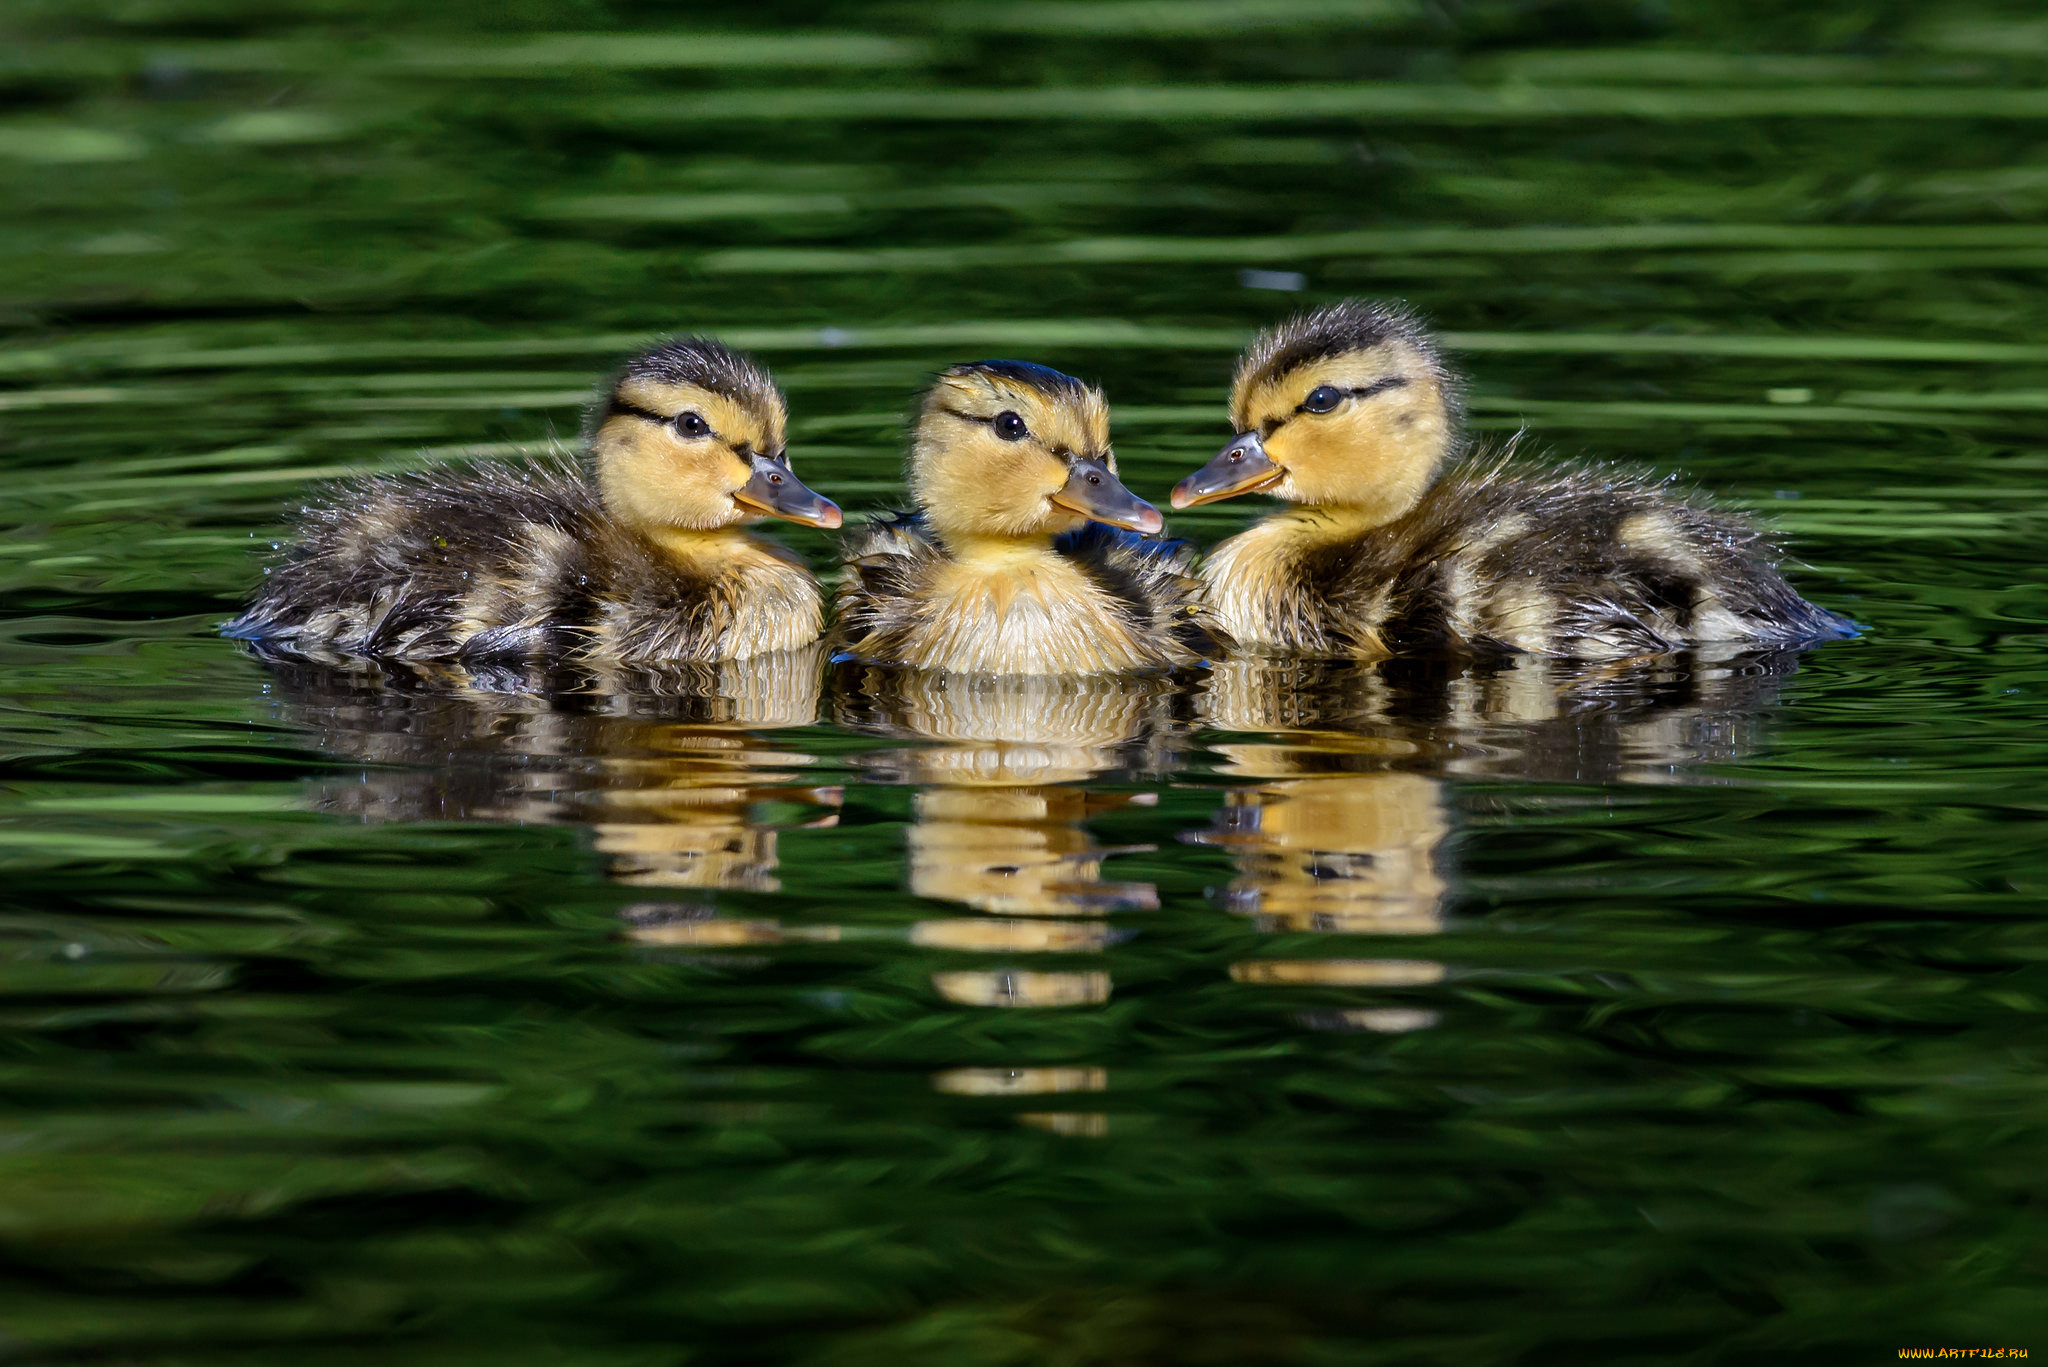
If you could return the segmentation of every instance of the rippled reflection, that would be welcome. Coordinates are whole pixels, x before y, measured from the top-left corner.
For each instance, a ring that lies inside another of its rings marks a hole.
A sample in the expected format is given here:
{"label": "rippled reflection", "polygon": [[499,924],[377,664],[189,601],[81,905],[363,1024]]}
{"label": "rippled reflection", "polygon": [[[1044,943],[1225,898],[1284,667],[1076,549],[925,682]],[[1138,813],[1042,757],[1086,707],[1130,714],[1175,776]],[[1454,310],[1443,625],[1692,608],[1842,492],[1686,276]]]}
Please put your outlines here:
{"label": "rippled reflection", "polygon": [[[1449,831],[1438,781],[1412,773],[1382,772],[1391,743],[1337,736],[1309,737],[1300,744],[1236,744],[1217,747],[1226,773],[1261,780],[1252,786],[1231,789],[1209,828],[1185,834],[1183,840],[1230,849],[1240,872],[1224,895],[1229,910],[1255,916],[1266,928],[1380,934],[1428,934],[1438,929],[1445,884],[1435,865],[1435,851]],[[1368,772],[1345,772],[1354,763]]]}
{"label": "rippled reflection", "polygon": [[777,945],[794,941],[829,942],[842,938],[842,928],[832,925],[789,925],[778,921],[720,916],[710,907],[683,904],[649,903],[626,908],[621,915],[626,924],[625,938],[646,946],[675,949],[726,949]]}
{"label": "rippled reflection", "polygon": [[909,941],[925,947],[975,952],[1043,953],[1097,952],[1126,937],[1106,923],[980,918],[923,920],[910,927]]}
{"label": "rippled reflection", "polygon": [[[1591,666],[1525,658],[1491,664],[1392,661],[1369,665],[1324,661],[1238,659],[1217,667],[1201,703],[1210,727],[1264,737],[1211,744],[1222,774],[1236,781],[1206,827],[1181,833],[1185,842],[1228,849],[1238,872],[1223,894],[1223,905],[1274,932],[1423,936],[1442,930],[1447,886],[1440,852],[1453,827],[1445,785],[1465,775],[1544,780],[1664,781],[1703,761],[1732,758],[1752,744],[1755,714],[1794,666],[1789,656],[1699,655],[1676,659]],[[1431,1027],[1441,1020],[1437,1010],[1378,997],[1383,992],[1429,988],[1446,980],[1446,965],[1423,958],[1287,957],[1276,954],[1232,963],[1232,980],[1262,989],[1323,988],[1355,992],[1359,1006],[1300,1013],[1295,1020],[1309,1029],[1398,1034]]]}
{"label": "rippled reflection", "polygon": [[801,781],[814,756],[762,738],[758,731],[810,724],[819,711],[822,655],[813,648],[713,667],[621,674],[474,673],[452,669],[274,664],[274,690],[292,721],[314,730],[320,748],[382,767],[317,787],[313,803],[322,810],[379,821],[477,820],[587,825],[613,879],[658,888],[778,890],[779,831],[835,824],[841,791]]}
{"label": "rippled reflection", "polygon": [[1409,659],[1375,662],[1249,658],[1224,662],[1212,672],[1200,703],[1204,722],[1218,730],[1345,738],[1331,742],[1298,739],[1303,748],[1357,753],[1362,737],[1382,741],[1404,769],[1441,775],[1591,782],[1667,780],[1691,765],[1734,758],[1755,747],[1760,715],[1799,666],[1793,654],[1704,649],[1650,660],[1580,663],[1525,656],[1490,662]]}
{"label": "rippled reflection", "polygon": [[1153,680],[994,678],[865,669],[841,675],[840,720],[883,735],[936,743],[869,756],[863,763],[880,778],[928,784],[916,795],[909,844],[909,887],[917,895],[1007,916],[1089,915],[1157,907],[1154,885],[1104,878],[1103,860],[1124,850],[1101,848],[1083,825],[1092,816],[1124,806],[1156,804],[1156,795],[1091,793],[1074,782],[1121,768],[1164,768],[1175,760],[1172,692]]}
{"label": "rippled reflection", "polygon": [[959,1005],[1022,1008],[1058,1007],[1101,1004],[1109,999],[1112,985],[1109,973],[1097,971],[1072,972],[1006,969],[990,971],[969,970],[934,973],[932,982],[943,999]]}
{"label": "rippled reflection", "polygon": [[1424,960],[1376,959],[1318,959],[1260,959],[1232,965],[1231,977],[1238,982],[1291,985],[1304,984],[1355,987],[1407,987],[1433,984],[1444,980],[1444,965]]}
{"label": "rippled reflection", "polygon": [[[921,897],[959,903],[990,918],[924,920],[911,927],[913,944],[973,953],[1019,955],[1099,952],[1124,936],[1106,921],[1032,918],[1089,917],[1158,907],[1155,885],[1104,877],[1104,859],[1133,850],[1102,848],[1084,825],[1090,817],[1119,807],[1156,805],[1156,794],[1119,795],[1090,792],[1079,781],[1121,770],[1164,770],[1178,761],[1176,707],[1186,708],[1185,695],[1163,680],[972,677],[919,671],[849,668],[839,674],[838,720],[868,733],[921,743],[870,755],[861,762],[879,781],[919,783],[906,836],[909,890]],[[957,1005],[998,1008],[1084,1006],[1105,1003],[1113,990],[1109,973],[1097,970],[1032,970],[1004,967],[934,972],[930,981],[940,998]]]}
{"label": "rippled reflection", "polygon": [[1441,1022],[1442,1014],[1434,1010],[1389,1007],[1328,1012],[1301,1013],[1296,1019],[1308,1028],[1324,1031],[1358,1031],[1382,1034],[1399,1034],[1432,1028]]}
{"label": "rippled reflection", "polygon": [[930,743],[871,755],[863,761],[876,781],[971,786],[1004,786],[1073,783],[1115,770],[1160,773],[1179,767],[1184,743],[1189,692],[1168,679],[1152,678],[963,675],[924,671],[842,665],[834,677],[835,717],[841,724],[872,734]]}
{"label": "rippled reflection", "polygon": [[1028,1067],[1011,1069],[989,1068],[964,1068],[948,1070],[933,1076],[935,1090],[958,1095],[979,1096],[1009,1096],[1101,1091],[1108,1085],[1105,1069],[1090,1067]]}
{"label": "rippled reflection", "polygon": [[[1108,1087],[1107,1071],[1099,1067],[1060,1066],[1003,1068],[971,1067],[946,1070],[932,1076],[933,1090],[955,1096],[1000,1099],[1101,1092]],[[1016,1123],[1062,1136],[1099,1137],[1109,1132],[1108,1115],[1099,1112],[1027,1111],[1013,1114]]]}
{"label": "rippled reflection", "polygon": [[1016,788],[928,789],[915,797],[915,821],[908,833],[910,889],[919,896],[959,902],[978,911],[1012,915],[1080,915],[1157,907],[1158,899],[1153,884],[1104,878],[1103,860],[1124,850],[1101,848],[1082,823],[1089,815],[1129,804],[1150,805],[1153,795],[1095,795],[1079,789],[1036,785]]}

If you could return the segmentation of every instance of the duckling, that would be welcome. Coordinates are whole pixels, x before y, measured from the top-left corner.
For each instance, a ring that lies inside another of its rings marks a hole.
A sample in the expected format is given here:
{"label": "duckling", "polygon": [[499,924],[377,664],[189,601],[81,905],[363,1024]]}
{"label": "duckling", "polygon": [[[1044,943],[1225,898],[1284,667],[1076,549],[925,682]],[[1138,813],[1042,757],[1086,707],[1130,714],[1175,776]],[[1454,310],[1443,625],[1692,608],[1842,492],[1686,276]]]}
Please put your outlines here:
{"label": "duckling", "polygon": [[839,508],[798,481],[785,456],[785,399],[764,368],[713,340],[691,338],[661,344],[628,361],[586,423],[587,460],[366,479],[342,487],[330,504],[306,510],[296,539],[243,614],[222,629],[265,650],[300,656],[453,661],[469,667],[539,659],[626,666],[725,661],[806,645],[823,630],[823,601],[816,579],[794,554],[745,530],[764,515],[830,529],[842,524]]}
{"label": "duckling", "polygon": [[911,516],[882,515],[848,543],[846,580],[837,600],[844,651],[867,662],[986,674],[1085,675],[1165,668],[1194,662],[1203,654],[1205,635],[1190,547],[1143,539],[1162,530],[1163,516],[1121,484],[1109,440],[1107,404],[1101,392],[1070,376],[1029,362],[992,360],[956,365],[941,373],[924,397],[908,456],[908,482],[921,512]]}
{"label": "duckling", "polygon": [[1775,566],[1773,547],[1742,517],[1684,501],[1667,482],[1597,467],[1547,468],[1525,464],[1512,450],[1473,451],[1460,440],[1458,381],[1420,320],[1400,307],[1348,300],[1297,317],[1259,336],[1237,365],[1229,405],[1237,436],[1171,493],[1175,509],[1257,491],[1297,504],[1216,545],[1201,571],[1217,621],[1238,642],[1262,650],[1375,658],[1437,647],[1482,653],[1519,652],[1585,659],[1655,655],[1713,641],[1783,648],[1854,634],[1849,622],[1802,599]]}

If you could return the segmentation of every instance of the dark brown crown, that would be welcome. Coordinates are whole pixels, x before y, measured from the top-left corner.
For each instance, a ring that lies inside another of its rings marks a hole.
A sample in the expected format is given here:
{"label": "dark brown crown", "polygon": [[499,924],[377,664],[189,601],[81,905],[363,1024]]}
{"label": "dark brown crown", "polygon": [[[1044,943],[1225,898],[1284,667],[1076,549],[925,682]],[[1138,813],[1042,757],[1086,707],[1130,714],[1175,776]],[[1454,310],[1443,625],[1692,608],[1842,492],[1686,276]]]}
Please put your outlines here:
{"label": "dark brown crown", "polygon": [[942,373],[947,376],[963,376],[971,374],[986,374],[1000,377],[1036,390],[1054,399],[1069,402],[1082,402],[1089,391],[1084,381],[1042,365],[1023,361],[992,359],[953,365]]}
{"label": "dark brown crown", "polygon": [[777,412],[787,411],[784,396],[768,371],[746,355],[709,338],[691,337],[667,340],[629,359],[618,371],[586,416],[586,436],[613,413],[636,410],[619,397],[619,389],[633,381],[692,385],[754,407]]}
{"label": "dark brown crown", "polygon": [[1404,305],[1360,300],[1345,300],[1297,315],[1260,334],[1240,359],[1233,382],[1240,387],[1274,381],[1301,367],[1324,358],[1367,349],[1391,340],[1403,340],[1420,351],[1435,368],[1443,369],[1437,346],[1423,322]]}
{"label": "dark brown crown", "polygon": [[739,401],[782,400],[782,394],[767,370],[749,357],[714,340],[701,337],[687,337],[664,341],[626,362],[615,381],[615,386],[634,379],[691,384]]}
{"label": "dark brown crown", "polygon": [[1455,423],[1461,411],[1461,386],[1456,374],[1443,359],[1438,344],[1421,318],[1404,304],[1353,299],[1330,304],[1297,315],[1261,333],[1240,358],[1232,382],[1233,401],[1239,401],[1263,384],[1281,379],[1297,369],[1326,358],[1365,350],[1395,340],[1414,348],[1434,376]]}

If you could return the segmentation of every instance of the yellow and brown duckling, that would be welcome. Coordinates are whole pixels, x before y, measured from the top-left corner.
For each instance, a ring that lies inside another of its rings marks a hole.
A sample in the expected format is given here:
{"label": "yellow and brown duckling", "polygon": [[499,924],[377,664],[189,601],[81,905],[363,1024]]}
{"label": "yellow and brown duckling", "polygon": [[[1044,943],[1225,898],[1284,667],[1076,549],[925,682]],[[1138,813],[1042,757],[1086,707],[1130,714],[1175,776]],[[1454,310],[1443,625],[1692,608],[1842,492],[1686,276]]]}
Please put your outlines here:
{"label": "yellow and brown duckling", "polygon": [[1773,550],[1742,517],[1685,502],[1665,481],[1598,468],[1548,468],[1523,463],[1508,449],[1473,451],[1460,443],[1458,383],[1423,324],[1400,308],[1350,300],[1301,315],[1260,336],[1237,364],[1229,406],[1237,437],[1172,491],[1176,509],[1257,491],[1296,504],[1214,547],[1201,570],[1217,622],[1238,643],[1258,650],[1372,657],[1422,650],[1518,651],[1582,658],[1632,657],[1720,642],[1784,648],[1853,634],[1848,622],[1804,600],[1773,564]]}
{"label": "yellow and brown duckling", "polygon": [[1117,476],[1104,395],[1073,377],[1028,362],[986,361],[953,366],[941,374],[923,399],[908,458],[908,480],[919,514],[878,518],[848,544],[846,582],[838,598],[839,638],[846,652],[865,661],[953,672],[1000,674],[1100,674],[1166,668],[1198,660],[1207,643],[1188,547],[1144,539],[1164,527],[1159,511],[1127,491]]}
{"label": "yellow and brown duckling", "polygon": [[492,466],[366,480],[344,486],[330,504],[307,509],[293,543],[229,634],[287,654],[451,661],[472,665],[534,660],[630,665],[727,661],[805,645],[823,630],[823,603],[817,580],[793,553],[746,530],[764,515],[829,528],[841,525],[840,509],[798,481],[785,454],[784,397],[763,367],[714,341],[696,338],[664,343],[630,360],[589,417],[585,460],[516,468]]}

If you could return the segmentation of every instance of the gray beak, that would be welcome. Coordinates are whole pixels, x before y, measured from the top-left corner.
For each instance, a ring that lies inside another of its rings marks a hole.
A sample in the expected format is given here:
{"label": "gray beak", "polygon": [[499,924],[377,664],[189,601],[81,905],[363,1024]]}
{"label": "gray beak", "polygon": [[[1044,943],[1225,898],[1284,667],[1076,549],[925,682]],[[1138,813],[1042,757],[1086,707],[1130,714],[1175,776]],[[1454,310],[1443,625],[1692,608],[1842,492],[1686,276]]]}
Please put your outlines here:
{"label": "gray beak", "polygon": [[736,502],[754,511],[807,525],[830,529],[841,527],[843,518],[838,506],[808,488],[794,474],[784,457],[756,454],[751,457],[753,476],[733,496]]}
{"label": "gray beak", "polygon": [[1093,520],[1148,535],[1160,532],[1164,525],[1163,517],[1156,508],[1132,494],[1102,460],[1080,459],[1073,462],[1069,479],[1062,489],[1050,496],[1053,502]]}
{"label": "gray beak", "polygon": [[1171,493],[1172,507],[1184,509],[1254,491],[1279,480],[1286,472],[1269,458],[1257,433],[1246,431],[1238,434],[1207,464],[1178,483]]}

